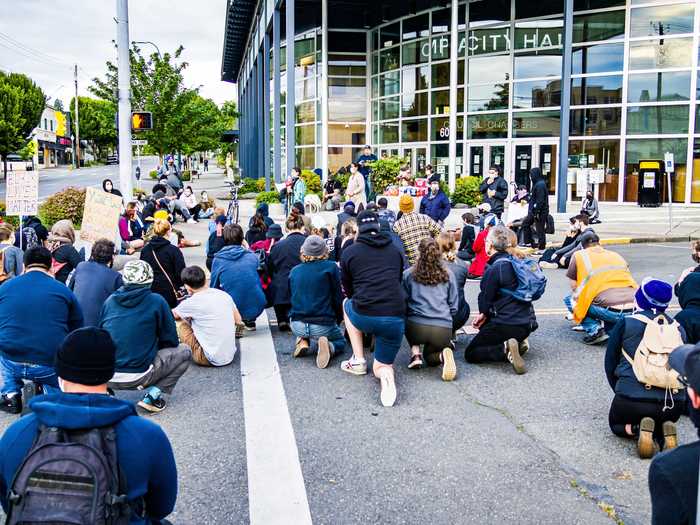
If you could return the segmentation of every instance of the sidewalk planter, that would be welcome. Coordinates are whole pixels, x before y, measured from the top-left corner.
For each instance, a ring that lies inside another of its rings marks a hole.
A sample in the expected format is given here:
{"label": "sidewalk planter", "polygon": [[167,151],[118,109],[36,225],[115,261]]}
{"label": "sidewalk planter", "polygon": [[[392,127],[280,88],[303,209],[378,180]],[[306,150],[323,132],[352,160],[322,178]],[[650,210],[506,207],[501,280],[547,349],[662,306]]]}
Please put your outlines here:
{"label": "sidewalk planter", "polygon": [[269,205],[268,203],[269,209],[269,215],[272,216],[283,216],[284,214],[284,209],[282,204],[280,203],[270,203]]}

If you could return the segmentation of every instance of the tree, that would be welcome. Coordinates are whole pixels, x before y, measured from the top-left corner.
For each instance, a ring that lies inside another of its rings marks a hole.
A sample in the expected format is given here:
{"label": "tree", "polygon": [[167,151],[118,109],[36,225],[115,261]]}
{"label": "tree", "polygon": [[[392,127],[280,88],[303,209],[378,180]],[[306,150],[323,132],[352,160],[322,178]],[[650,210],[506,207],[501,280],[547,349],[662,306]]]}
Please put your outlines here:
{"label": "tree", "polygon": [[5,177],[7,170],[7,155],[23,148],[30,139],[31,132],[39,123],[46,99],[45,94],[30,78],[22,74],[14,73],[6,74],[0,71],[0,155],[3,159],[3,169]]}
{"label": "tree", "polygon": [[218,107],[212,99],[206,99],[191,91],[176,122],[176,135],[175,139],[179,145],[179,149],[188,156],[197,151],[205,151],[217,149],[220,145],[222,133],[225,129],[224,120]]}
{"label": "tree", "polygon": [[[108,149],[116,146],[117,140],[117,135],[115,126],[116,110],[114,103],[89,97],[78,96],[78,101],[80,136],[81,140],[85,140],[90,142],[96,150],[98,158],[105,158]],[[75,122],[75,99],[73,98],[70,103],[71,113],[71,125],[73,126]],[[71,134],[75,134],[74,128]]]}
{"label": "tree", "polygon": [[60,99],[56,98],[53,105],[54,110],[63,112],[64,110],[63,102]]}
{"label": "tree", "polygon": [[[237,103],[233,100],[223,102],[221,109],[221,114],[224,126],[224,130],[231,130],[235,129],[240,114],[237,110]],[[221,144],[221,150],[224,155],[230,154],[234,154],[234,159],[238,144],[231,142]]]}

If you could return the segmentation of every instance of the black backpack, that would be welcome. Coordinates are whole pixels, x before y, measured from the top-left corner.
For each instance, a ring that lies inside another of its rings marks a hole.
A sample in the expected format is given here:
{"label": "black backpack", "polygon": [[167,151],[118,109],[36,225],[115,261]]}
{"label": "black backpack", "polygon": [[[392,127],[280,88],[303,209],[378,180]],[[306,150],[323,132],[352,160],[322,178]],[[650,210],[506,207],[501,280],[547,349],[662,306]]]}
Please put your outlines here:
{"label": "black backpack", "polygon": [[113,427],[106,427],[81,430],[70,430],[40,425],[37,436],[32,447],[15,474],[9,495],[8,525],[128,525],[132,509],[127,499],[126,484],[119,471],[116,453],[116,435]]}

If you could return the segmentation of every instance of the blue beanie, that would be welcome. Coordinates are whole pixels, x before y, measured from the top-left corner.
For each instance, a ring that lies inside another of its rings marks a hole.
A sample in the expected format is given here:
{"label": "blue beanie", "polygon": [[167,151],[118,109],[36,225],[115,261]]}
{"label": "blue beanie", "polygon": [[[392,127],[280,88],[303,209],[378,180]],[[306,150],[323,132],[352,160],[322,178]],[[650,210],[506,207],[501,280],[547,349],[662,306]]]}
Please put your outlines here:
{"label": "blue beanie", "polygon": [[671,285],[661,280],[650,278],[645,278],[641,285],[634,295],[638,306],[644,310],[654,310],[663,311],[668,307],[673,295],[673,289]]}

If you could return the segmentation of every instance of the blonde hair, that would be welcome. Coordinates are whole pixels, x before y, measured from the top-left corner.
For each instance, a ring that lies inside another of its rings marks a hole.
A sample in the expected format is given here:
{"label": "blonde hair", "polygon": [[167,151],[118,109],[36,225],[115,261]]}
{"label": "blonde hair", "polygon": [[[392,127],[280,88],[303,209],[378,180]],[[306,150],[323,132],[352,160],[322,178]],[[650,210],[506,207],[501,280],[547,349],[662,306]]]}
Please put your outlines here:
{"label": "blonde hair", "polygon": [[437,243],[443,258],[450,262],[455,262],[457,255],[457,248],[456,243],[453,232],[442,232],[436,239]]}
{"label": "blonde hair", "polygon": [[300,258],[303,263],[307,263],[320,260],[324,260],[328,259],[329,255],[327,251],[323,254],[318,256],[312,256],[301,254],[300,253]]}
{"label": "blonde hair", "polygon": [[342,237],[354,235],[357,231],[357,223],[355,219],[348,219],[343,223],[342,228]]}
{"label": "blonde hair", "polygon": [[0,241],[2,241],[7,240],[11,238],[14,232],[13,226],[7,223],[0,223]]}
{"label": "blonde hair", "polygon": [[164,219],[155,219],[153,227],[153,231],[155,235],[162,237],[166,236],[171,230],[171,226],[170,222]]}

